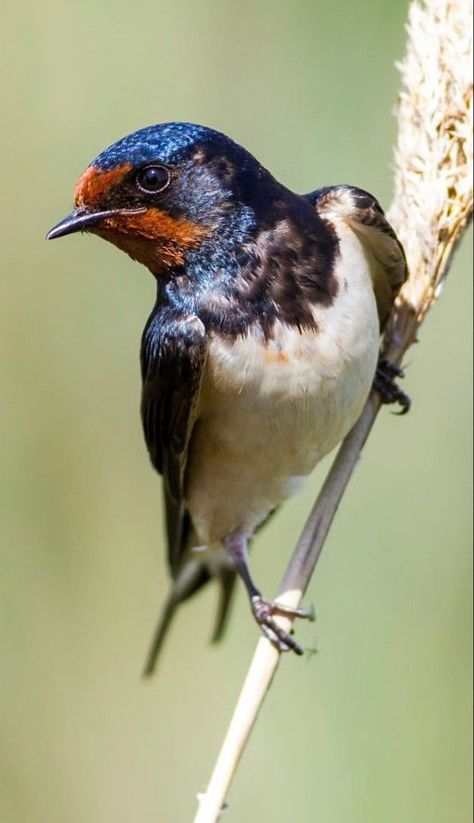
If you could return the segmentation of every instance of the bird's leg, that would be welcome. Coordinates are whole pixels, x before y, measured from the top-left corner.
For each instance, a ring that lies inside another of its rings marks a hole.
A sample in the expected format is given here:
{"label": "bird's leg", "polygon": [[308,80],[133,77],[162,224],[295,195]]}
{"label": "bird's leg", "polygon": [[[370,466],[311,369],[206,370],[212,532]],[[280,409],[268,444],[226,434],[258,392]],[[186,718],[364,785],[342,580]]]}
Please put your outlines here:
{"label": "bird's leg", "polygon": [[399,367],[385,359],[379,358],[376,372],[373,384],[373,388],[378,392],[384,404],[398,403],[401,407],[399,414],[403,415],[409,411],[411,404],[410,397],[400,389],[397,382],[397,378],[404,378],[404,371]]}
{"label": "bird's leg", "polygon": [[299,655],[303,654],[303,650],[296,641],[275,622],[274,615],[285,615],[291,617],[296,617],[312,619],[312,614],[302,609],[292,608],[276,602],[272,602],[263,597],[261,593],[254,583],[249,570],[247,547],[247,539],[240,531],[234,531],[223,540],[223,544],[233,560],[237,571],[247,590],[253,615],[266,637],[272,642],[276,644],[281,651],[292,650]]}

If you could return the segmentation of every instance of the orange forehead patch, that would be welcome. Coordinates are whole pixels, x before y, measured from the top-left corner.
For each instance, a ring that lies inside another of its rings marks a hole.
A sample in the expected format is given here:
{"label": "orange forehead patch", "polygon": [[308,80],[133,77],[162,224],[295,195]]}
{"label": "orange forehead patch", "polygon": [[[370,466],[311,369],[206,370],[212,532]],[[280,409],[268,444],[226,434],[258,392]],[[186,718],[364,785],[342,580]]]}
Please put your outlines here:
{"label": "orange forehead patch", "polygon": [[75,193],[75,206],[100,206],[103,197],[110,187],[120,182],[128,173],[132,167],[131,163],[127,163],[116,167],[108,171],[102,171],[98,168],[91,166],[81,175],[76,186]]}

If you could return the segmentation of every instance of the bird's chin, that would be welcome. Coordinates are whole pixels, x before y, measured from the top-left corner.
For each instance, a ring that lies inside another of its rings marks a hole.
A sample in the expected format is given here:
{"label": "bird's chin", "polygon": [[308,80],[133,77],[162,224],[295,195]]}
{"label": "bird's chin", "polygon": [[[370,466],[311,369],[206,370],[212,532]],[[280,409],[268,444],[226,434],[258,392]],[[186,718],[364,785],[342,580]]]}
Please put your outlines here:
{"label": "bird's chin", "polygon": [[162,275],[168,267],[166,257],[161,249],[161,245],[158,241],[150,239],[108,228],[105,224],[93,229],[92,233],[113,244],[119,249],[127,254],[134,260],[146,266],[155,277]]}
{"label": "bird's chin", "polygon": [[196,223],[184,217],[176,217],[156,207],[146,209],[124,210],[108,216],[95,227],[94,231],[143,264],[156,276],[181,270],[185,264],[189,251],[198,249],[211,230],[208,226]]}

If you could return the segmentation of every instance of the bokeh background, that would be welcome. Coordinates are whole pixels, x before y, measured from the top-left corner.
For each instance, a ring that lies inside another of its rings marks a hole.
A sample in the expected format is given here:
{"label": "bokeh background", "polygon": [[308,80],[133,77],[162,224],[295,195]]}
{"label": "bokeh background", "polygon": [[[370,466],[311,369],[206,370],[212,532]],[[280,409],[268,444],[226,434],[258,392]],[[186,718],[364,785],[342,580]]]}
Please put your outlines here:
{"label": "bokeh background", "polygon": [[[217,127],[244,144],[286,184],[301,192],[327,183],[350,182],[375,192],[386,206],[391,199],[391,159],[396,126],[392,113],[399,84],[394,62],[404,54],[406,2],[299,0],[270,2],[82,0],[10,3],[3,16],[2,221],[1,340],[0,823],[186,823],[192,819],[197,791],[203,790],[258,636],[242,592],[238,596],[228,637],[219,648],[208,645],[216,592],[211,588],[182,610],[172,632],[157,678],[145,684],[139,676],[150,634],[167,585],[158,480],[148,464],[138,417],[139,379],[137,357],[141,330],[154,299],[154,283],[146,271],[100,240],[78,236],[48,244],[43,234],[70,209],[75,179],[99,150],[129,131],[160,120],[185,119]],[[470,820],[471,414],[471,270],[467,239],[456,259],[441,300],[426,322],[419,345],[409,352],[406,385],[415,405],[403,420],[383,411],[333,528],[309,593],[318,613],[317,624],[297,626],[300,640],[318,654],[284,659],[231,792],[229,821],[275,823],[466,823]],[[255,577],[269,594],[274,590],[328,463],[259,537],[253,560]]]}

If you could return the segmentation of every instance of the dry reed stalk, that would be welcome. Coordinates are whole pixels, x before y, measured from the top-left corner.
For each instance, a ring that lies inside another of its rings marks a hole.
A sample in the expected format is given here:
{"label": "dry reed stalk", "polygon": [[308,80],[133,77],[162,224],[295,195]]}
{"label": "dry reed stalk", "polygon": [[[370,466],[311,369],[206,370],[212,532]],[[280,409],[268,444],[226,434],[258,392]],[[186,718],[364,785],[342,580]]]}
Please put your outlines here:
{"label": "dry reed stalk", "polygon": [[[426,0],[412,3],[409,10],[407,54],[400,68],[403,85],[398,108],[399,133],[395,156],[395,199],[388,215],[406,250],[410,276],[397,300],[388,325],[383,348],[384,356],[399,364],[407,348],[416,340],[418,329],[427,311],[438,297],[455,249],[472,215],[473,192],[472,183],[472,8],[470,0]],[[379,396],[371,394],[359,420],[341,446],[292,556],[278,593],[278,600],[292,606],[298,606],[311,577],[338,506],[380,408]],[[199,808],[194,823],[215,823],[219,818],[227,791],[279,662],[280,653],[267,639],[261,638],[259,642],[206,793],[200,796]],[[287,631],[291,623],[282,617],[281,623]]]}

